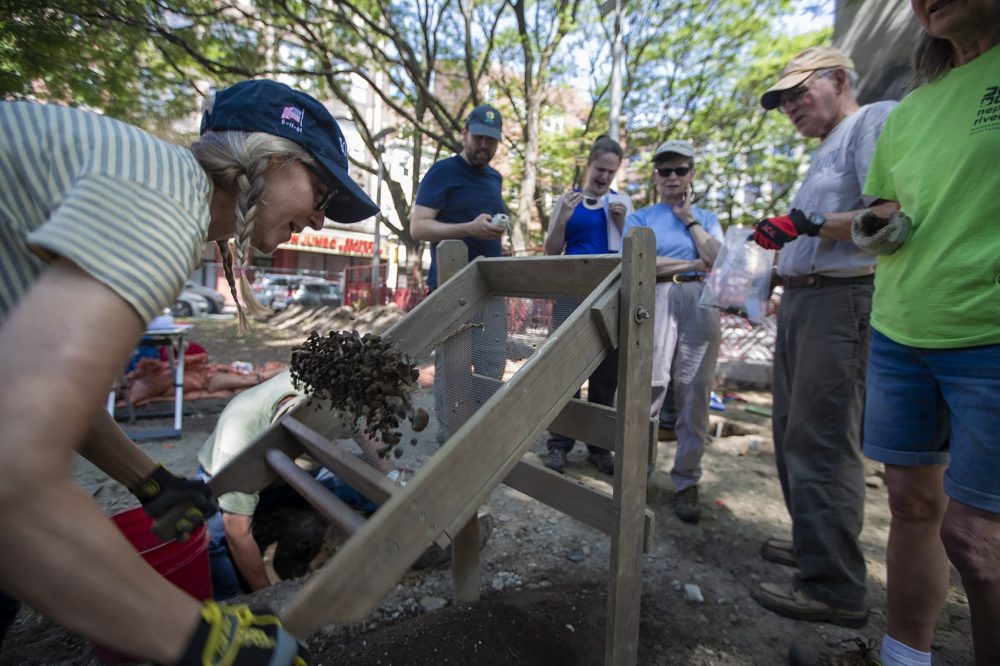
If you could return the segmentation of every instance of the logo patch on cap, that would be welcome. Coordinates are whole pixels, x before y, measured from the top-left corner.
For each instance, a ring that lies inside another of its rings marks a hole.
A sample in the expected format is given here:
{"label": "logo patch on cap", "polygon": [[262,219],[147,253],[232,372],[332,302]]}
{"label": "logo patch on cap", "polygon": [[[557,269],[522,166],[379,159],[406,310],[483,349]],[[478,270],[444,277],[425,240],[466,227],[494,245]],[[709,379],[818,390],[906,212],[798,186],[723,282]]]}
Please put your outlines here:
{"label": "logo patch on cap", "polygon": [[339,142],[341,151],[346,157],[348,153],[348,147],[345,139],[343,135],[339,136]]}
{"label": "logo patch on cap", "polygon": [[280,120],[281,124],[299,132],[303,132],[302,122],[304,115],[304,111],[300,108],[293,106],[285,106],[281,113]]}
{"label": "logo patch on cap", "polygon": [[486,110],[485,115],[485,120],[491,123],[494,122],[495,118],[495,113],[491,110]]}

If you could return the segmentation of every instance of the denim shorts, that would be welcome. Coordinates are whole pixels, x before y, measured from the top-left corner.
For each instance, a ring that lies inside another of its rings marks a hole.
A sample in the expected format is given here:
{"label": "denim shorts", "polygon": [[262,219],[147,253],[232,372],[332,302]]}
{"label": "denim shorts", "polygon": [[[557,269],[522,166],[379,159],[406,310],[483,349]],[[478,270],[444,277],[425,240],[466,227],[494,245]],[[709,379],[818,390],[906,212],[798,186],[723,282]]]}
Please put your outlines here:
{"label": "denim shorts", "polygon": [[890,465],[907,466],[948,465],[944,480],[944,488],[949,497],[966,505],[993,513],[1000,513],[1000,345],[952,349],[926,349],[901,345],[873,329],[869,357],[864,433],[864,454],[870,458]]}

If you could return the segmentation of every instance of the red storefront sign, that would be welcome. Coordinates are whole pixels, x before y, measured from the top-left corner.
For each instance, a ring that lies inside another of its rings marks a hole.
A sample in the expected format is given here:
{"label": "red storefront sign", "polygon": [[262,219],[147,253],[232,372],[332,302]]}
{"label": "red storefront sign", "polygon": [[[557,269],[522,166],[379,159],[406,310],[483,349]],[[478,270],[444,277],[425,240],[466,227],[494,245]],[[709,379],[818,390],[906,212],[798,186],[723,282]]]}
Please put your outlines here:
{"label": "red storefront sign", "polygon": [[[312,251],[349,256],[372,257],[374,253],[374,241],[372,237],[361,234],[334,231],[332,232],[300,233],[293,233],[289,241],[281,245],[280,249]],[[387,259],[389,255],[385,241],[380,243],[379,252],[380,258]]]}

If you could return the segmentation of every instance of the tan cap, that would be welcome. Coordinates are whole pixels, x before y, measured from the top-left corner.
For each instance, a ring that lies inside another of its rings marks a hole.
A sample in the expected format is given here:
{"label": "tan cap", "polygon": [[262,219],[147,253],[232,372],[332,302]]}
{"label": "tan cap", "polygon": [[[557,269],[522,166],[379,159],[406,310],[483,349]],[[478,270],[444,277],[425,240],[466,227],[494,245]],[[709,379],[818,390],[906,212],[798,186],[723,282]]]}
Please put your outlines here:
{"label": "tan cap", "polygon": [[660,145],[656,150],[653,157],[654,162],[662,155],[666,153],[672,153],[691,158],[695,157],[695,150],[693,146],[690,142],[682,140],[667,140]]}
{"label": "tan cap", "polygon": [[761,96],[761,105],[766,111],[776,108],[780,105],[781,95],[784,91],[794,88],[802,83],[814,72],[818,70],[832,68],[841,68],[854,70],[854,62],[842,51],[833,47],[818,46],[805,49],[795,56],[788,64],[782,72],[780,79]]}

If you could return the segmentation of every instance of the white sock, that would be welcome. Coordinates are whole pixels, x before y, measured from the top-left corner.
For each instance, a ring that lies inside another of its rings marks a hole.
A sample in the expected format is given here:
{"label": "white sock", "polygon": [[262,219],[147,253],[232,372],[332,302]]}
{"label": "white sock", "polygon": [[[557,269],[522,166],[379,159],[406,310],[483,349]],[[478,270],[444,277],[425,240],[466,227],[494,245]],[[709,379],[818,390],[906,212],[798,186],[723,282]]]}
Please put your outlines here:
{"label": "white sock", "polygon": [[908,646],[894,639],[887,634],[885,634],[882,641],[881,650],[881,659],[884,666],[931,666],[931,652],[924,652]]}

